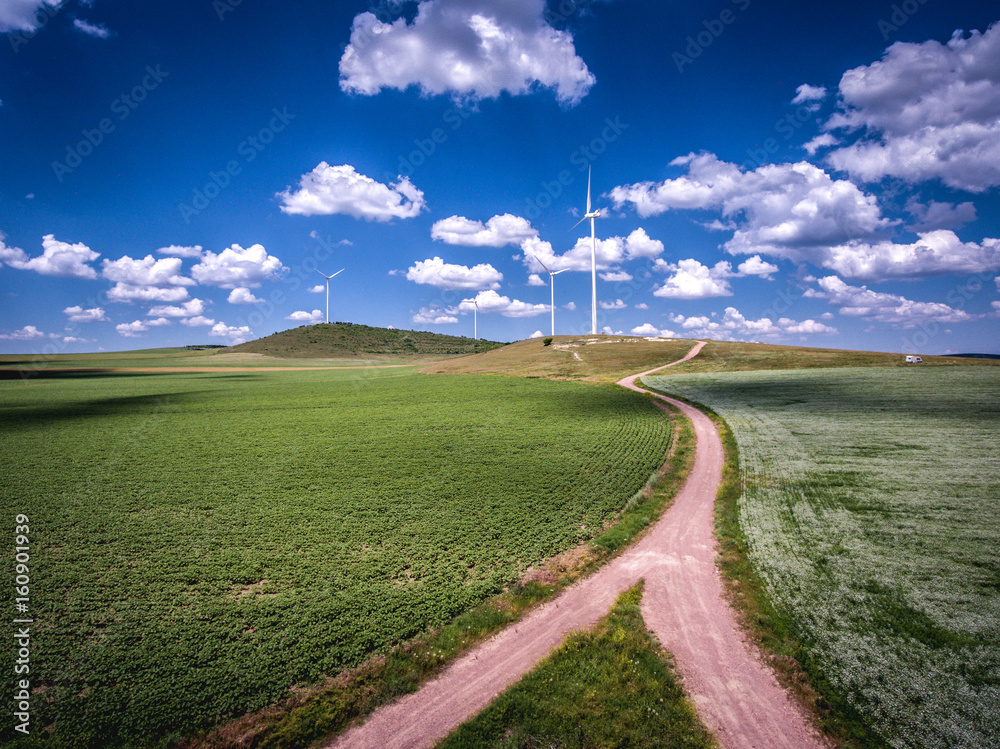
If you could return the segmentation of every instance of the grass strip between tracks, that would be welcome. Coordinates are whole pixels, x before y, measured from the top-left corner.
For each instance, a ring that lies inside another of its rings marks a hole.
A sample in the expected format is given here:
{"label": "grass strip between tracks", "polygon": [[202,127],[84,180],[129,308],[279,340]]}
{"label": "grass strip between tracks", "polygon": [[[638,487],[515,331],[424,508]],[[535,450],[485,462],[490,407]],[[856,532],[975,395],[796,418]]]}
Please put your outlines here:
{"label": "grass strip between tracks", "polygon": [[684,692],[669,656],[647,630],[639,608],[643,586],[642,581],[622,595],[594,631],[574,633],[530,674],[439,745],[439,749],[490,749],[550,747],[681,747],[701,749],[717,746]]}

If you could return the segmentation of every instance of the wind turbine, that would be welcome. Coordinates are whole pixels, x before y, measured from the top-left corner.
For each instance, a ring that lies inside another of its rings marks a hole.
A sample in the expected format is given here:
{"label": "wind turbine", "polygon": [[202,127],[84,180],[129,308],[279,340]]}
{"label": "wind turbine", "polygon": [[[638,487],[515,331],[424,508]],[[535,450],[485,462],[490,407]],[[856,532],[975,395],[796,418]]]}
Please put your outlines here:
{"label": "wind turbine", "polygon": [[323,273],[316,269],[318,273],[326,278],[326,323],[329,324],[329,298],[330,280],[337,275],[345,270],[344,268],[329,276]]}
{"label": "wind turbine", "polygon": [[554,291],[553,276],[570,269],[563,269],[555,271],[554,272],[548,269],[537,256],[532,255],[535,259],[548,273],[550,277],[550,289],[551,303],[550,303],[552,318],[552,336],[555,336],[554,325]]}
{"label": "wind turbine", "polygon": [[466,299],[462,300],[462,303],[472,303],[475,305],[474,312],[474,336],[475,340],[478,340],[477,322],[478,306],[478,300],[475,298],[471,299]]}
{"label": "wind turbine", "polygon": [[592,334],[597,334],[597,310],[596,287],[596,245],[595,226],[594,219],[601,215],[599,210],[591,212],[591,170],[588,168],[588,185],[586,211],[585,216],[578,221],[569,231],[573,229],[585,220],[589,219],[592,239]]}

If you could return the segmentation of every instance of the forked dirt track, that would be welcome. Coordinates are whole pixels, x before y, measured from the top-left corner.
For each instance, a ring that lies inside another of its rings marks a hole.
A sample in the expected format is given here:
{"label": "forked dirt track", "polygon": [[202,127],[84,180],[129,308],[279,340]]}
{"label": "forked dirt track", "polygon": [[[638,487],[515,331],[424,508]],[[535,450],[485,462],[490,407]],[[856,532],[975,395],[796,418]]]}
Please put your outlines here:
{"label": "forked dirt track", "polygon": [[[417,691],[373,713],[366,722],[344,733],[331,746],[337,749],[360,748],[412,749],[432,746],[525,675],[572,631],[590,628],[607,613],[618,595],[642,578],[646,579],[641,609],[647,625],[675,658],[687,692],[692,698],[703,721],[726,749],[819,749],[825,746],[742,636],[733,611],[725,601],[715,562],[713,511],[723,463],[722,443],[711,421],[701,411],[673,399],[657,396],[677,407],[693,422],[696,439],[696,457],[690,476],[671,507],[643,539],[624,554],[453,663],[446,671]],[[635,380],[657,369],[620,380],[618,385],[642,392]],[[705,343],[698,343],[681,362],[694,357]]]}

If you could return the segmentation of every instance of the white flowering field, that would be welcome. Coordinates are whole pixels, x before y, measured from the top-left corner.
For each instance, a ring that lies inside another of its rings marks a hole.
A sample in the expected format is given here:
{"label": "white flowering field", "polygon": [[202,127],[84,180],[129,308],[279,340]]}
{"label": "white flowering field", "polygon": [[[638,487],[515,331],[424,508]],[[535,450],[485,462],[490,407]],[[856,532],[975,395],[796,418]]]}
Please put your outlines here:
{"label": "white flowering field", "polygon": [[982,749],[1000,744],[1000,367],[951,367],[947,368],[869,368],[747,372],[645,378],[648,385],[710,406],[729,422],[739,446],[744,485],[740,519],[751,546],[751,556],[773,598],[782,607],[826,678],[893,747]]}

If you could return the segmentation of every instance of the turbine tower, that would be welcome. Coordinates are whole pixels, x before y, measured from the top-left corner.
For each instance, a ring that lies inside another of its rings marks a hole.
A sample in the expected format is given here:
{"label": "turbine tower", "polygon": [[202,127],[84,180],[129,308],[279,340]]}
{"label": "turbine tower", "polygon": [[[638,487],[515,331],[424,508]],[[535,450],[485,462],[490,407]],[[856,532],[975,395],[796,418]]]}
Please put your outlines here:
{"label": "turbine tower", "polygon": [[591,170],[588,168],[588,183],[586,212],[583,218],[572,227],[570,231],[584,221],[589,219],[590,223],[592,242],[592,334],[597,334],[597,310],[596,287],[596,240],[594,219],[601,215],[599,210],[591,212]]}
{"label": "turbine tower", "polygon": [[535,259],[548,273],[550,277],[550,295],[551,299],[550,304],[552,319],[552,336],[555,336],[554,323],[554,291],[553,276],[569,269],[563,269],[555,271],[554,272],[548,269],[537,256],[532,255]]}
{"label": "turbine tower", "polygon": [[330,279],[344,271],[343,267],[341,270],[329,276],[328,276],[317,269],[318,273],[326,278],[326,323],[329,324],[329,299]]}
{"label": "turbine tower", "polygon": [[462,303],[472,303],[475,305],[474,310],[474,339],[478,340],[477,320],[478,308],[478,300],[475,298],[471,299],[466,299],[462,300]]}

